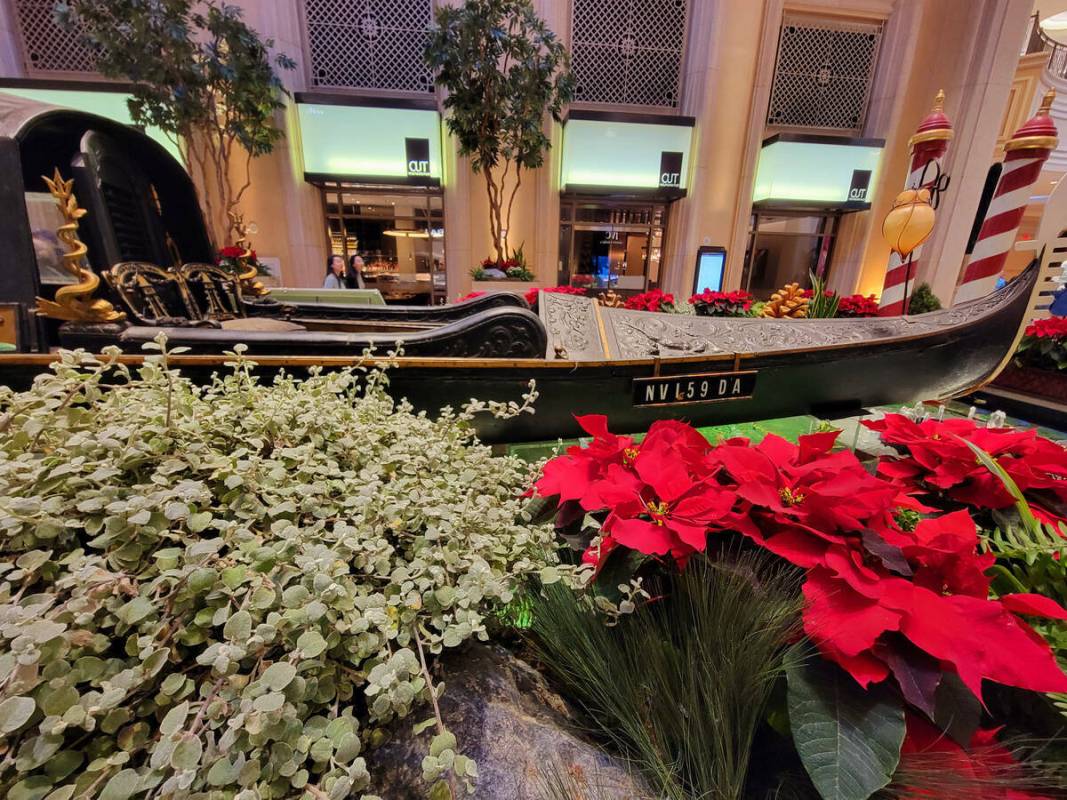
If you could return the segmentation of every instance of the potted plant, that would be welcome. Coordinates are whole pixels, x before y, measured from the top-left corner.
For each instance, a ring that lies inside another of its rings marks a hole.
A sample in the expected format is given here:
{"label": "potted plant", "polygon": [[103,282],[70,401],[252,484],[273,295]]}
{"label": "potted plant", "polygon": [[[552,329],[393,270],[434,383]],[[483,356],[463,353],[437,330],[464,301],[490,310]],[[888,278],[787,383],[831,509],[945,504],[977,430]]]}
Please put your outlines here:
{"label": "potted plant", "polygon": [[1014,360],[995,381],[998,386],[1062,402],[1067,401],[1067,317],[1051,317],[1034,321],[1027,328],[1018,349]]}
{"label": "potted plant", "polygon": [[688,302],[693,305],[696,315],[703,316],[738,317],[751,316],[751,311],[756,298],[748,292],[741,290],[728,292],[714,291],[707,289],[701,293],[691,296]]}

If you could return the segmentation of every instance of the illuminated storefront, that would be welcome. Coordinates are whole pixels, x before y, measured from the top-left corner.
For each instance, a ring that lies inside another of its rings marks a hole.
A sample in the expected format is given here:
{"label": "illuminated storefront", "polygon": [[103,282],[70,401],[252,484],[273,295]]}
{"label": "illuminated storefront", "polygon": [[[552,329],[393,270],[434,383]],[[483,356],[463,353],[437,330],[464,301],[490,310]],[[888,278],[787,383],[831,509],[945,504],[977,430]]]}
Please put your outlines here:
{"label": "illuminated storefront", "polygon": [[[111,84],[67,82],[58,82],[43,84],[39,81],[8,80],[0,82],[0,92],[34,101],[95,114],[128,125],[134,125],[127,106],[131,95],[125,91],[113,89]],[[175,158],[184,163],[176,142],[159,129],[149,126],[144,132],[168,150]]]}
{"label": "illuminated storefront", "polygon": [[641,292],[659,279],[671,202],[687,194],[693,118],[678,116],[573,111],[564,125],[561,164],[561,201],[559,273],[560,283]]}
{"label": "illuminated storefront", "polygon": [[764,298],[785,284],[796,282],[806,286],[810,272],[827,277],[832,267],[834,247],[841,215],[870,209],[884,145],[883,140],[792,134],[778,134],[765,140],[759,156],[753,188],[753,206],[741,283],[742,288]]}
{"label": "illuminated storefront", "polygon": [[365,286],[380,289],[388,300],[411,303],[428,302],[445,294],[444,216],[442,191],[443,171],[440,116],[436,110],[400,102],[353,105],[347,97],[297,95],[304,179],[320,188],[330,251],[349,259],[356,254],[363,258]]}

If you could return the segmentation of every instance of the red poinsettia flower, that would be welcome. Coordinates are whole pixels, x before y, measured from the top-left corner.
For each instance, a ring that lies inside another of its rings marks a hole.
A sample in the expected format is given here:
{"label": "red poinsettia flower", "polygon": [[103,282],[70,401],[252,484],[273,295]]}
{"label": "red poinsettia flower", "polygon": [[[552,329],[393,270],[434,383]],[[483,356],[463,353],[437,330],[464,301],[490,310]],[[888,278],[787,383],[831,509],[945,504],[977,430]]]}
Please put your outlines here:
{"label": "red poinsettia flower", "polygon": [[838,317],[850,318],[865,317],[873,317],[878,315],[879,307],[874,295],[865,296],[856,294],[854,295],[840,297],[837,314]]}
{"label": "red poinsettia flower", "polygon": [[607,418],[603,415],[588,415],[575,418],[581,428],[594,439],[587,447],[575,446],[568,448],[566,455],[553,459],[546,464],[534,488],[538,495],[544,497],[559,497],[561,503],[578,500],[584,510],[593,511],[605,508],[601,490],[624,482],[625,473],[611,473],[614,481],[606,486],[601,485],[612,466],[620,466],[625,462],[632,462],[638,452],[631,438],[610,433],[607,428]]}
{"label": "red poinsettia flower", "polygon": [[977,459],[967,442],[974,444],[995,458],[1035,507],[1035,513],[1049,520],[1061,519],[1051,504],[1067,502],[1067,450],[1039,436],[1032,430],[980,427],[973,421],[964,419],[913,421],[901,415],[891,414],[881,420],[863,421],[864,425],[880,434],[883,441],[902,450],[904,455],[883,457],[879,466],[879,474],[913,492],[918,491],[944,495],[955,502],[980,508],[997,509],[1010,507],[1016,502],[1002,482]]}
{"label": "red poinsettia flower", "polygon": [[745,291],[717,292],[708,289],[690,297],[688,302],[696,307],[698,314],[709,316],[745,316],[752,306],[755,300],[754,296]]}
{"label": "red poinsettia flower", "polygon": [[[988,600],[980,587],[989,585],[979,570],[989,563],[976,556],[977,534],[973,521],[964,522],[963,516],[946,521],[920,523],[914,543],[898,550],[886,549],[885,541],[872,549],[877,558],[856,558],[856,550],[841,546],[829,549],[821,564],[810,572],[803,588],[807,604],[804,614],[804,629],[826,657],[839,663],[862,685],[880,681],[893,671],[907,696],[910,672],[907,656],[885,639],[885,635],[899,632],[910,644],[946,669],[956,672],[967,687],[980,699],[983,679],[1036,691],[1067,691],[1067,680],[1047,643],[1013,612],[1065,619],[1067,612],[1052,600],[1025,595],[1005,601]],[[962,560],[977,560],[967,567],[954,562]],[[960,589],[976,594],[952,594]]]}
{"label": "red poinsettia flower", "polygon": [[1025,336],[1041,339],[1052,339],[1067,338],[1067,317],[1051,317],[1033,321],[1029,324],[1025,332]]}
{"label": "red poinsettia flower", "polygon": [[654,289],[629,297],[624,303],[624,308],[632,310],[638,310],[658,312],[665,312],[672,311],[674,307],[674,299],[673,294],[667,294],[658,289]]}
{"label": "red poinsettia flower", "polygon": [[773,552],[802,567],[812,567],[820,563],[829,545],[868,528],[881,530],[888,524],[900,492],[896,488],[870,475],[851,451],[831,452],[838,432],[800,436],[797,445],[770,434],[755,448],[740,444],[721,444],[709,457],[712,462],[721,465],[735,485],[738,496],[751,504],[750,517],[755,529],[746,526],[742,531]]}
{"label": "red poinsettia flower", "polygon": [[708,529],[728,518],[737,496],[716,481],[713,474],[700,474],[706,442],[698,443],[668,423],[651,429],[633,461],[632,468],[639,482],[628,486],[615,500],[612,511],[602,529],[617,543],[646,554],[664,555],[668,553],[681,558],[705,549]]}
{"label": "red poinsettia flower", "polygon": [[237,246],[227,246],[220,249],[219,254],[220,258],[238,258],[245,254],[245,249]]}

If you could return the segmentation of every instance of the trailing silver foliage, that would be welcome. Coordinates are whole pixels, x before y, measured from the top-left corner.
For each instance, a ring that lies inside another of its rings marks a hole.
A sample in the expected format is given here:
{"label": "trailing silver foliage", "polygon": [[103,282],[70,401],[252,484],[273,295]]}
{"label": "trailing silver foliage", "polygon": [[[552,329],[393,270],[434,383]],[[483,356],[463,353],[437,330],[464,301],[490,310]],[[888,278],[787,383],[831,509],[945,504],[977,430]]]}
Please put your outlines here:
{"label": "trailing silver foliage", "polygon": [[[0,389],[0,752],[0,795],[13,800],[99,798],[356,798],[373,782],[361,754],[389,721],[432,699],[427,662],[444,648],[487,637],[487,626],[528,575],[573,576],[567,567],[555,565],[551,529],[524,522],[522,491],[530,483],[532,467],[515,458],[498,458],[472,438],[469,409],[431,419],[386,396],[383,371],[352,370],[261,384],[238,352],[229,373],[200,388],[169,367],[162,340],[147,365],[132,373],[111,352],[105,364],[70,352],[26,394]],[[427,774],[460,793],[478,774],[447,731],[438,729]],[[522,406],[494,406],[495,413],[521,413],[532,400]]]}

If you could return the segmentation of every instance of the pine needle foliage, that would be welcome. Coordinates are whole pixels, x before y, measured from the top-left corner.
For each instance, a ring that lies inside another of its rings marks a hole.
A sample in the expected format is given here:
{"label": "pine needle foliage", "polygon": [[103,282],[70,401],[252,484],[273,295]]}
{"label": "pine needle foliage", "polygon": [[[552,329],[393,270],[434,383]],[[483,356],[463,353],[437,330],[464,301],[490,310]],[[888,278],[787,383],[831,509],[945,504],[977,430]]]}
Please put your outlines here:
{"label": "pine needle foliage", "polygon": [[588,599],[559,584],[546,587],[533,606],[532,644],[550,673],[587,712],[596,733],[633,762],[663,798],[671,800],[735,800],[743,796],[752,748],[774,685],[798,651],[788,645],[797,631],[800,595],[792,573],[765,554],[754,552],[713,561],[703,557],[691,562],[683,573],[669,578],[662,595],[609,628]]}

